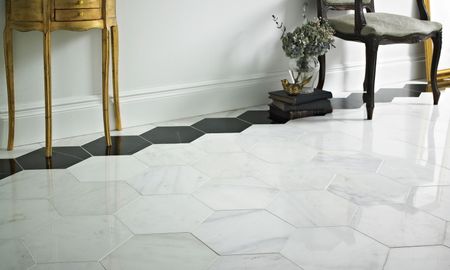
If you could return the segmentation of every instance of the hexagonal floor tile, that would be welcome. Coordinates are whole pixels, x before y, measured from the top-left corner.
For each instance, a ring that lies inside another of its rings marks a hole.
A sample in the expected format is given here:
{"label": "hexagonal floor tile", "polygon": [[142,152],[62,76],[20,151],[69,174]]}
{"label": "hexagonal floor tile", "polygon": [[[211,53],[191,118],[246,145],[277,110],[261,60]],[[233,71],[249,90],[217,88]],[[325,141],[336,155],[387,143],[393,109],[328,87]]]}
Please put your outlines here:
{"label": "hexagonal floor tile", "polygon": [[295,165],[304,163],[308,162],[316,156],[318,152],[314,149],[299,142],[293,141],[272,141],[271,143],[261,142],[256,143],[251,149],[247,151],[247,152],[260,159],[270,163]]}
{"label": "hexagonal floor tile", "polygon": [[205,156],[205,152],[195,147],[190,144],[165,144],[161,145],[154,145],[135,154],[134,156],[143,162],[150,166],[162,166],[185,165],[189,165],[194,163]]}
{"label": "hexagonal floor tile", "polygon": [[205,134],[198,130],[189,126],[172,126],[168,127],[158,127],[151,130],[141,135],[145,139],[149,141],[154,144],[164,144],[185,143],[189,143],[199,138]]}
{"label": "hexagonal floor tile", "polygon": [[51,225],[46,227],[26,236],[24,240],[30,251],[33,257],[39,263],[68,262],[75,262],[98,261],[110,251],[117,247],[132,236],[128,229],[119,221],[112,216],[84,216],[82,217],[65,217],[54,221]]}
{"label": "hexagonal floor tile", "polygon": [[238,119],[240,119],[246,122],[253,124],[281,124],[287,122],[287,121],[278,122],[271,119],[269,111],[265,110],[266,111],[259,110],[261,111],[248,111],[238,116]]}
{"label": "hexagonal floor tile", "polygon": [[189,232],[193,230],[209,216],[214,212],[202,204],[191,196],[187,195],[168,195],[166,196],[160,196],[142,197],[120,210],[116,215],[121,220],[136,234],[166,233],[183,232]]}
{"label": "hexagonal floor tile", "polygon": [[364,235],[350,228],[344,227],[336,227],[332,228],[310,228],[298,229],[289,239],[285,247],[281,252],[286,257],[305,269],[316,270],[336,269],[355,270],[378,270],[382,269],[389,250],[388,248]]}
{"label": "hexagonal floor tile", "polygon": [[409,186],[405,186],[390,179],[380,175],[369,173],[360,174],[338,175],[332,182],[328,189],[331,192],[341,197],[361,205],[367,204],[388,202],[393,203],[404,203],[407,199],[410,190]]}
{"label": "hexagonal floor tile", "polygon": [[265,184],[260,182],[253,178],[232,178],[230,179],[214,179],[205,184],[194,193],[194,196],[214,210],[229,210],[252,209],[262,209],[272,202],[277,195],[279,191]]}
{"label": "hexagonal floor tile", "polygon": [[206,118],[192,125],[193,127],[206,133],[239,133],[251,126],[251,124],[236,118]]}
{"label": "hexagonal floor tile", "polygon": [[136,236],[102,260],[102,263],[107,270],[147,270],[150,266],[152,269],[165,270],[172,270],[176,269],[191,270],[206,270],[218,256],[202,243],[189,234],[163,234],[157,235]]}
{"label": "hexagonal floor tile", "polygon": [[408,201],[410,201],[412,206],[425,211],[433,215],[446,220],[450,222],[450,186],[433,186],[431,187],[422,187],[415,189]]}
{"label": "hexagonal floor tile", "polygon": [[194,231],[194,235],[214,250],[221,255],[227,255],[267,253],[275,253],[280,251],[285,244],[290,234],[294,231],[294,227],[274,216],[266,211],[260,210],[255,211],[232,211],[216,212],[200,225],[198,229]]}
{"label": "hexagonal floor tile", "polygon": [[96,262],[84,262],[80,263],[60,263],[42,264],[38,264],[28,270],[82,270],[104,270],[100,263]]}
{"label": "hexagonal floor tile", "polygon": [[303,164],[299,164],[294,166],[290,165],[270,164],[266,164],[266,166],[262,167],[258,170],[255,170],[253,176],[262,181],[281,190],[289,191],[308,190],[322,190],[326,189],[335,176],[335,173],[328,169],[307,163]]}
{"label": "hexagonal floor tile", "polygon": [[5,200],[0,203],[0,239],[11,239],[21,237],[30,232],[48,224],[53,220],[59,217],[59,216],[53,206],[46,200]]}
{"label": "hexagonal floor tile", "polygon": [[422,247],[400,248],[396,248],[391,250],[387,261],[384,270],[397,270],[401,269],[416,270],[430,269],[437,270],[446,270],[450,269],[450,249],[442,246],[432,246],[428,247]]}
{"label": "hexagonal floor tile", "polygon": [[437,245],[442,244],[444,237],[446,223],[444,221],[429,214],[406,205],[375,205],[377,206],[362,207],[355,217],[353,225],[356,229],[374,238],[388,246],[393,247],[419,246],[424,245]]}
{"label": "hexagonal floor tile", "polygon": [[190,194],[200,187],[203,184],[209,180],[207,176],[190,166],[160,166],[156,167],[151,167],[147,173],[128,179],[127,182],[143,195],[172,194]]}
{"label": "hexagonal floor tile", "polygon": [[82,146],[85,149],[94,156],[106,156],[127,155],[131,155],[141,150],[146,148],[151,145],[151,143],[138,136],[111,136],[112,146],[108,147],[106,144],[105,136]]}
{"label": "hexagonal floor tile", "polygon": [[91,157],[92,156],[80,147],[53,147],[53,155],[49,159],[45,157],[45,148],[42,148],[22,156],[16,159],[16,160],[24,170],[54,169],[65,169]]}
{"label": "hexagonal floor tile", "polygon": [[146,172],[150,168],[132,156],[110,156],[108,157],[92,157],[68,169],[70,173],[74,175],[78,180],[86,182],[122,181],[126,181],[128,179]]}
{"label": "hexagonal floor tile", "polygon": [[376,157],[367,154],[356,152],[345,152],[341,151],[339,152],[320,152],[312,161],[312,163],[318,165],[322,165],[323,167],[332,169],[337,172],[348,172],[352,173],[359,172],[376,172],[382,162],[382,160]]}
{"label": "hexagonal floor tile", "polygon": [[268,254],[266,255],[254,255],[232,256],[225,256],[219,257],[209,270],[303,270],[297,266],[292,262],[288,260],[282,256],[278,254]]}
{"label": "hexagonal floor tile", "polygon": [[33,259],[21,241],[17,240],[0,240],[0,260],[2,265],[2,269],[15,270],[27,269],[35,264],[34,263]]}
{"label": "hexagonal floor tile", "polygon": [[267,209],[271,212],[293,225],[297,227],[324,226],[332,226],[349,225],[358,208],[355,204],[334,195],[326,191],[298,191],[296,192],[289,192],[280,194],[275,200]]}
{"label": "hexagonal floor tile", "polygon": [[192,143],[195,147],[197,147],[201,149],[207,153],[236,153],[243,152],[247,149],[251,148],[256,142],[257,137],[251,136],[244,136],[241,134],[232,133],[230,134],[224,133],[222,134],[207,134]]}
{"label": "hexagonal floor tile", "polygon": [[0,180],[16,173],[21,171],[22,169],[18,163],[13,159],[0,159]]}
{"label": "hexagonal floor tile", "polygon": [[134,189],[127,184],[122,182],[108,182],[104,183],[96,182],[81,183],[77,182],[77,183],[68,188],[56,192],[50,200],[53,204],[60,215],[65,216],[101,215],[106,215],[113,214],[122,207],[126,205],[138,197],[139,195]]}
{"label": "hexagonal floor tile", "polygon": [[444,240],[444,244],[448,247],[450,248],[450,224],[449,222],[447,227],[446,234],[446,239]]}

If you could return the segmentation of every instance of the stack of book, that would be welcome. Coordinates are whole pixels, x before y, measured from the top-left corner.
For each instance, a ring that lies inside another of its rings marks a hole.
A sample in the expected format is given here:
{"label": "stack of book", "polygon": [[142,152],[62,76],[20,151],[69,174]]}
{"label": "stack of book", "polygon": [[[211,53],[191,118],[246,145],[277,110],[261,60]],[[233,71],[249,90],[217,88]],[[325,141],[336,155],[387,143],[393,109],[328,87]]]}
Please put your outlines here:
{"label": "stack of book", "polygon": [[332,97],[332,93],[324,90],[316,90],[311,93],[292,96],[288,95],[284,90],[271,92],[270,91],[269,96],[272,101],[270,105],[270,118],[275,121],[283,122],[294,119],[315,116],[320,116],[325,115],[333,111],[330,100]]}

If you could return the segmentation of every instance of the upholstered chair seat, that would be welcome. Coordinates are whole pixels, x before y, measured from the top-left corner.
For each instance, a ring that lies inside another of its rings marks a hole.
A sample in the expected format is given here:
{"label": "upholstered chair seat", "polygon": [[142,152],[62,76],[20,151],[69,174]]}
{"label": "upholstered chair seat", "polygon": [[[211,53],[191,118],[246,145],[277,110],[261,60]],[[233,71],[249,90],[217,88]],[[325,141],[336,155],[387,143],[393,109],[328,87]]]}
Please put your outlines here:
{"label": "upholstered chair seat", "polygon": [[[382,13],[366,13],[365,17],[367,24],[362,29],[360,34],[365,36],[372,35],[378,36],[403,37],[414,34],[428,35],[433,32],[442,30],[442,25],[436,22],[421,20],[409,17],[394,14]],[[355,14],[349,14],[330,18],[328,19],[333,28],[338,32],[346,34],[350,34],[355,33]],[[335,1],[342,1],[340,0],[332,0]]]}
{"label": "upholstered chair seat", "polygon": [[[352,5],[354,4],[354,0],[326,0],[326,3],[329,5]],[[371,0],[362,0],[363,4],[370,4]]]}

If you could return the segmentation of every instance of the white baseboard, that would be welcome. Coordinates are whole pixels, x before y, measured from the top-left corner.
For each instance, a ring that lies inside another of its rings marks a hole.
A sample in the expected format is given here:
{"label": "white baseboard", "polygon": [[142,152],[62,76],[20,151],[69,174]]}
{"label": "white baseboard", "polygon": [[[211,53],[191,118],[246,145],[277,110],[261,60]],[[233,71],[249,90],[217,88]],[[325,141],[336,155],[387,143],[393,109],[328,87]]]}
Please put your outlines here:
{"label": "white baseboard", "polygon": [[[268,102],[267,93],[272,90],[280,88],[280,79],[287,77],[283,71],[269,74],[261,74],[236,79],[167,86],[126,92],[122,93],[121,98],[122,119],[124,128],[188,117],[260,105]],[[102,111],[100,97],[95,96],[74,99],[54,100],[53,113],[53,138],[58,139],[94,133],[102,131]],[[44,109],[43,104],[18,104],[16,119],[16,133],[15,142],[16,146],[36,143],[44,141],[45,128],[44,123]],[[424,73],[423,69],[424,61],[423,57],[413,58],[378,63],[377,84],[385,84],[411,80],[423,77]],[[357,63],[352,65],[330,67],[327,72],[326,89],[333,91],[350,91],[361,90],[364,73],[364,63]],[[7,108],[0,108],[0,146],[5,149],[7,141],[8,129]]]}

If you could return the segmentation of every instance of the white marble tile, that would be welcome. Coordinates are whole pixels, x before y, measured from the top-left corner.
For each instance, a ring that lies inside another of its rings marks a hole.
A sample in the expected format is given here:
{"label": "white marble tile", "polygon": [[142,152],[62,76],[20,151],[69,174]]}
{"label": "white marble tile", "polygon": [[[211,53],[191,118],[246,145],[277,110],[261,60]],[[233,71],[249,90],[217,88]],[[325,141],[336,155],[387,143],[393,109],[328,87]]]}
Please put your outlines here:
{"label": "white marble tile", "polygon": [[0,260],[1,264],[0,268],[6,270],[20,270],[27,269],[35,264],[34,263],[33,259],[26,248],[21,241],[17,240],[0,240]]}
{"label": "white marble tile", "polygon": [[322,151],[362,151],[364,148],[363,141],[356,137],[351,136],[343,133],[334,131],[323,133],[325,132],[310,132],[305,135],[299,140],[304,144],[315,149]]}
{"label": "white marble tile", "polygon": [[201,225],[198,229],[194,231],[194,235],[220,255],[252,254],[265,253],[275,253],[280,251],[286,243],[287,239],[295,228],[266,211],[258,210],[256,211],[230,211],[216,212],[205,221]]}
{"label": "white marble tile", "polygon": [[304,164],[298,164],[294,166],[290,165],[271,164],[267,164],[259,169],[254,171],[252,175],[258,179],[272,186],[285,191],[302,190],[325,190],[331,182],[335,175],[335,173],[331,170],[318,165],[306,163]]}
{"label": "white marble tile", "polygon": [[432,246],[428,247],[422,247],[400,248],[391,249],[388,259],[385,266],[384,270],[400,270],[398,269],[417,270],[429,269],[438,270],[446,270],[450,269],[450,249],[442,246]]}
{"label": "white marble tile", "polygon": [[122,223],[112,216],[99,216],[91,217],[86,216],[82,217],[66,217],[56,220],[50,225],[26,236],[24,240],[32,255],[38,263],[69,262],[76,262],[97,261],[131,237],[132,235],[126,227]]}
{"label": "white marble tile", "polygon": [[[93,133],[95,134],[90,134],[82,136],[73,137],[56,140],[52,141],[53,147],[58,147],[77,146],[81,146],[96,140],[104,136],[104,134],[102,133]],[[45,143],[41,144],[44,148],[45,144]]]}
{"label": "white marble tile", "polygon": [[447,224],[446,237],[444,241],[444,245],[445,245],[450,248],[450,223]]}
{"label": "white marble tile", "polygon": [[282,256],[278,254],[264,254],[262,255],[253,255],[231,256],[223,256],[218,259],[209,270],[303,270],[293,263]]}
{"label": "white marble tile", "polygon": [[86,182],[82,183],[78,183],[70,187],[55,193],[53,197],[50,200],[60,215],[65,216],[79,216],[102,215],[106,215],[113,214],[122,207],[136,199],[139,195],[134,189],[127,184],[122,182]]}
{"label": "white marble tile", "polygon": [[368,154],[356,152],[332,151],[334,152],[321,152],[317,154],[311,162],[313,165],[325,167],[337,172],[348,172],[352,173],[359,172],[376,172],[383,161],[379,158]]}
{"label": "white marble tile", "polygon": [[153,145],[133,155],[136,156],[135,157],[150,166],[164,166],[183,165],[187,165],[192,164],[204,157],[206,153],[198,148],[190,144],[162,144],[158,145]]}
{"label": "white marble tile", "polygon": [[22,237],[22,236],[43,226],[48,225],[53,220],[58,218],[59,216],[53,206],[50,204],[48,200],[0,200],[0,239],[10,239]]}
{"label": "white marble tile", "polygon": [[239,133],[223,134],[219,133],[217,134],[206,134],[193,142],[191,144],[208,153],[239,153],[251,148],[257,141],[258,137],[254,136],[244,136]]}
{"label": "white marble tile", "polygon": [[60,263],[42,264],[38,264],[28,270],[104,270],[100,263],[96,262],[83,262],[81,263]]}
{"label": "white marble tile", "polygon": [[295,126],[289,125],[253,125],[239,134],[243,137],[248,137],[262,140],[264,142],[269,142],[270,140],[283,139],[286,141],[298,141],[304,137],[308,130],[301,129]]}
{"label": "white marble tile", "polygon": [[422,245],[437,245],[442,244],[444,237],[446,223],[444,221],[424,212],[405,205],[378,205],[376,206],[362,207],[353,220],[353,226],[358,230],[366,234],[391,247],[419,246]]}
{"label": "white marble tile", "polygon": [[47,199],[52,197],[57,192],[61,190],[67,189],[79,183],[74,177],[65,170],[27,170],[20,172],[2,180],[0,183],[0,199],[7,199],[11,200],[24,199]]}
{"label": "white marble tile", "polygon": [[274,214],[297,227],[326,226],[332,226],[349,225],[358,208],[355,204],[334,195],[326,191],[299,191],[295,192],[286,192],[279,195],[271,204],[267,209]]}
{"label": "white marble tile", "polygon": [[368,237],[363,235],[348,227],[335,227],[333,228],[309,228],[299,229],[293,233],[286,245],[281,253],[304,269],[313,270],[329,270],[333,269],[340,270],[382,270],[388,252],[388,248]]}
{"label": "white marble tile", "polygon": [[116,131],[118,130],[111,131],[111,135],[114,136],[131,136],[140,135],[150,130],[155,128],[155,125],[151,124],[147,125],[145,125],[127,128],[124,129],[120,131]]}
{"label": "white marble tile", "polygon": [[251,209],[261,209],[267,206],[277,195],[279,191],[265,184],[260,182],[253,178],[233,178],[229,179],[214,179],[208,182],[198,189],[193,195],[210,207],[215,210],[228,210]]}
{"label": "white marble tile", "polygon": [[161,234],[157,235],[135,236],[122,246],[103,259],[102,263],[107,270],[146,270],[150,269],[165,270],[173,270],[177,269],[190,270],[206,270],[214,261],[218,256],[202,243],[189,234]]}
{"label": "white marble tile", "polygon": [[17,158],[24,155],[28,153],[36,150],[42,147],[39,143],[35,144],[19,146],[15,146],[13,150],[12,151],[8,151],[5,149],[0,149],[0,159],[12,159]]}
{"label": "white marble tile", "polygon": [[132,156],[109,156],[105,157],[92,157],[69,168],[69,172],[75,176],[79,180],[83,182],[94,182],[117,181],[125,181],[128,179],[141,174],[148,170],[148,166],[138,160]]}
{"label": "white marble tile", "polygon": [[168,194],[189,194],[193,192],[203,184],[209,180],[209,177],[190,166],[158,166],[156,167],[151,167],[148,171],[141,175],[133,177],[127,180],[127,182],[143,195]]}
{"label": "white marble tile", "polygon": [[142,197],[120,210],[116,215],[121,220],[136,234],[164,233],[183,232],[189,232],[193,230],[209,216],[214,212],[189,195],[165,195],[161,196]]}
{"label": "white marble tile", "polygon": [[337,175],[328,188],[329,191],[341,197],[361,205],[368,204],[384,203],[388,202],[393,203],[405,203],[411,190],[411,188],[396,182],[389,178],[379,175],[371,173],[360,174],[355,174]]}
{"label": "white marble tile", "polygon": [[228,178],[241,177],[252,176],[256,172],[260,170],[268,164],[261,160],[257,159],[253,156],[249,154],[245,153],[210,153],[200,160],[193,164],[194,167],[203,172],[209,176],[215,178]]}
{"label": "white marble tile", "polygon": [[439,187],[435,186],[430,187],[422,187],[415,189],[411,195],[409,200],[410,204],[416,208],[423,210],[435,216],[445,220],[450,221],[450,186],[441,186]]}
{"label": "white marble tile", "polygon": [[190,126],[204,119],[206,117],[202,116],[196,116],[192,117],[189,117],[178,119],[167,121],[155,123],[155,126]]}
{"label": "white marble tile", "polygon": [[288,164],[292,165],[297,164],[301,164],[309,161],[317,155],[318,151],[306,145],[299,142],[293,141],[274,141],[271,143],[263,142],[259,142],[254,145],[251,149],[247,151],[249,153],[260,159],[270,163],[283,164]]}
{"label": "white marble tile", "polygon": [[378,173],[392,178],[401,183],[412,186],[420,186],[443,185],[450,185],[450,170],[437,165],[430,164],[426,161],[419,160],[387,159],[383,163],[379,169]]}

